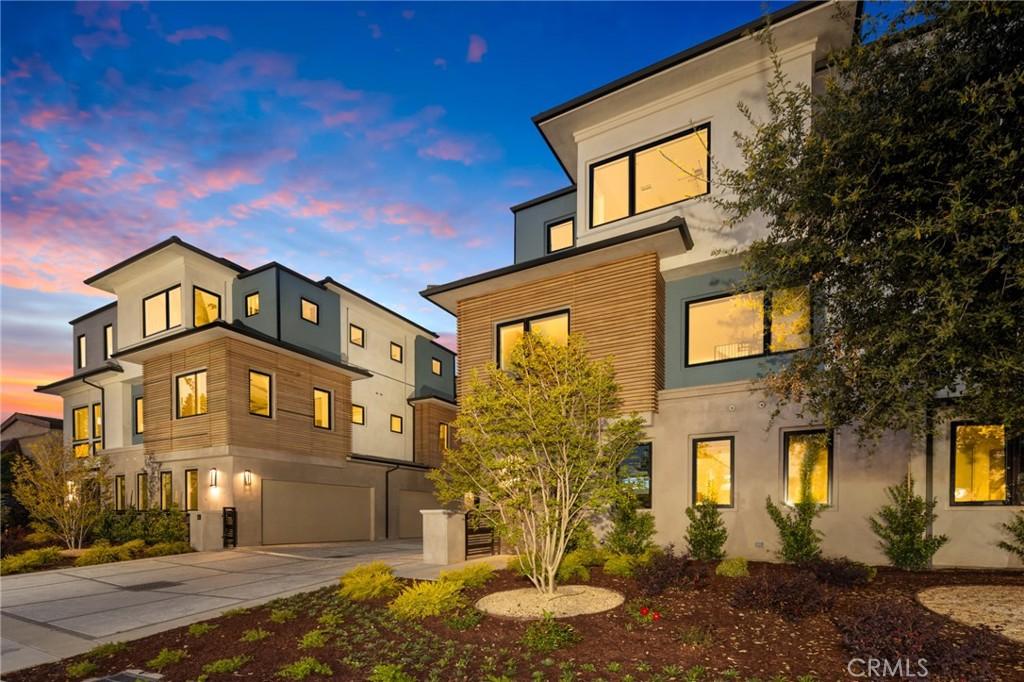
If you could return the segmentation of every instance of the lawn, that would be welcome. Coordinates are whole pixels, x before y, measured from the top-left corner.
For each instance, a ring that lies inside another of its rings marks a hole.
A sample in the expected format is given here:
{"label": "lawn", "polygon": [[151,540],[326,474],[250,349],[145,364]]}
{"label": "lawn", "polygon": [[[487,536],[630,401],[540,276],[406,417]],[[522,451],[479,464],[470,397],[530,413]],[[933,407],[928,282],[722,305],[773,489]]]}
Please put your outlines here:
{"label": "lawn", "polygon": [[[643,596],[644,585],[632,578],[613,577],[594,567],[589,584],[620,590],[627,596],[623,605],[606,613],[563,619],[573,629],[533,627],[526,639],[529,623],[487,617],[466,606],[442,616],[402,621],[387,608],[388,598],[357,602],[341,597],[335,587],[294,596],[246,611],[228,613],[206,623],[173,630],[88,655],[13,673],[5,678],[13,682],[89,677],[134,668],[157,670],[170,680],[226,680],[230,679],[475,680],[649,680],[799,682],[850,679],[845,667],[854,653],[843,643],[858,635],[851,621],[868,630],[881,621],[861,620],[866,612],[924,617],[945,656],[955,658],[956,675],[930,674],[930,680],[954,679],[1024,681],[1024,645],[984,630],[961,625],[930,613],[912,601],[917,590],[935,585],[1024,585],[1024,573],[959,571],[908,573],[883,568],[869,585],[847,587],[818,583],[789,566],[750,564],[751,578],[715,576],[712,566],[691,565],[701,579],[682,578],[656,597]],[[770,584],[783,585],[800,604],[774,610],[734,606],[734,594],[741,584],[759,585],[762,577]],[[486,593],[524,586],[525,580],[502,570],[483,587],[463,589],[463,603],[471,604]],[[811,589],[816,597],[807,600],[798,589]]]}

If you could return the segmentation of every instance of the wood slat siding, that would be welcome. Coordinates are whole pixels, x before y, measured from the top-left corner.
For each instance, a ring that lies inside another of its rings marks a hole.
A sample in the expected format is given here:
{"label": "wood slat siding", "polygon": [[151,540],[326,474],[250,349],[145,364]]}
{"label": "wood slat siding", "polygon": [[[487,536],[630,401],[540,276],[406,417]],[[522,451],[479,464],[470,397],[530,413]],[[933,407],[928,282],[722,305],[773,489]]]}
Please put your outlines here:
{"label": "wood slat siding", "polygon": [[456,415],[456,408],[432,403],[416,402],[414,408],[414,459],[417,463],[421,463],[429,466],[440,466],[442,459],[439,437],[439,427],[442,422],[448,423],[450,428],[449,443],[454,444],[454,431],[450,426]]}
{"label": "wood slat siding", "polygon": [[[144,362],[145,451],[157,455],[177,450],[232,445],[345,459],[351,452],[351,380],[342,373],[319,365],[233,339],[222,339]],[[178,374],[205,368],[207,372],[208,414],[175,420],[174,379]],[[251,415],[248,410],[248,373],[251,368],[273,376],[273,419]],[[333,391],[333,429],[329,431],[313,427],[313,386]]]}
{"label": "wood slat siding", "polygon": [[460,366],[459,393],[464,396],[473,370],[495,360],[496,325],[502,322],[566,308],[570,309],[570,332],[584,335],[593,358],[612,357],[625,411],[657,411],[657,392],[664,387],[664,281],[660,273],[658,254],[648,253],[460,301],[458,305],[458,342]]}

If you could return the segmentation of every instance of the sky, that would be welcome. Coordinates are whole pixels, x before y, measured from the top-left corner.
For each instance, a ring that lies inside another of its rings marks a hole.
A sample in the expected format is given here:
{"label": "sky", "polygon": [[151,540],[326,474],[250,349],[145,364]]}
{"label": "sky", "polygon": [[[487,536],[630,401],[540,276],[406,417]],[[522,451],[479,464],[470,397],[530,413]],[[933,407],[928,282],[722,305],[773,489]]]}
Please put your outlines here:
{"label": "sky", "polygon": [[331,277],[441,333],[441,341],[454,347],[455,319],[417,295],[422,288],[511,263],[513,219],[508,206],[568,185],[568,181],[529,118],[537,113],[787,4],[762,2],[610,3],[4,3],[0,6],[1,194],[0,364],[3,418],[15,411],[57,415],[61,401],[31,389],[72,374],[71,319],[111,301],[109,295],[82,284],[85,278],[172,235],[251,268],[274,259],[313,278]]}

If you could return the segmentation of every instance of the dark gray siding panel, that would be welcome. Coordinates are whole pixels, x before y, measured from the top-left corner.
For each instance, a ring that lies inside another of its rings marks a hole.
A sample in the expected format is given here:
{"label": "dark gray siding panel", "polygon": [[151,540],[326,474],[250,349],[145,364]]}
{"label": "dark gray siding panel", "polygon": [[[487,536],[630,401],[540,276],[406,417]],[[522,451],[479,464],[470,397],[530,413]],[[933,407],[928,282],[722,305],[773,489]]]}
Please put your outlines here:
{"label": "dark gray siding panel", "polygon": [[[113,349],[116,353],[117,319],[117,309],[115,305],[99,311],[94,315],[79,319],[72,327],[72,366],[75,374],[98,368],[105,363],[104,354],[104,348],[105,336],[104,329],[106,325],[113,325],[115,345]],[[77,338],[83,333],[86,337],[86,367],[78,368]]]}
{"label": "dark gray siding panel", "polygon": [[[335,292],[322,288],[280,269],[278,299],[281,332],[279,338],[283,341],[307,348],[337,360],[341,360],[340,323],[340,298]],[[301,318],[301,301],[302,297],[319,305],[319,324],[314,324]]]}
{"label": "dark gray siding panel", "polygon": [[[233,283],[233,313],[232,318],[258,331],[270,336],[277,337],[277,311],[276,268],[269,268],[255,274],[242,278],[236,278]],[[245,296],[255,292],[259,292],[260,298],[260,313],[251,317],[245,317]]]}
{"label": "dark gray siding panel", "polygon": [[517,263],[541,257],[547,253],[547,235],[546,226],[554,221],[575,216],[577,192],[570,192],[542,203],[530,206],[515,213],[515,237],[514,258]]}
{"label": "dark gray siding panel", "polygon": [[[455,400],[455,353],[443,347],[423,336],[417,336],[415,340],[415,355],[416,359],[415,374],[415,396],[433,395],[438,396],[451,400]],[[432,358],[436,358],[442,361],[442,375],[438,376],[432,373]]]}

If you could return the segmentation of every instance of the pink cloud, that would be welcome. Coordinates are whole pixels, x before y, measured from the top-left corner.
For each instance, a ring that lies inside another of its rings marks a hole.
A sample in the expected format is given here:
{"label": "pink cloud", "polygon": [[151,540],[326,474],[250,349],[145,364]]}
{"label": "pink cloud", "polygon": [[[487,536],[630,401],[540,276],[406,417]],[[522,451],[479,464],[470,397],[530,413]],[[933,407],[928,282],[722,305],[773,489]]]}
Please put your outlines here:
{"label": "pink cloud", "polygon": [[76,13],[82,17],[84,26],[95,29],[91,32],[77,35],[72,38],[72,42],[82,53],[87,59],[91,59],[94,53],[100,48],[106,46],[123,48],[131,44],[131,40],[122,27],[121,14],[130,7],[131,3],[110,1],[112,2],[80,2],[76,4]]}
{"label": "pink cloud", "polygon": [[376,40],[382,38],[382,32],[381,27],[377,24],[370,24],[368,27],[371,33],[371,37]]}
{"label": "pink cloud", "polygon": [[453,332],[441,332],[436,340],[441,345],[457,353],[457,335]]}
{"label": "pink cloud", "polygon": [[167,209],[170,209],[178,207],[180,203],[180,196],[172,190],[166,189],[157,192],[154,196],[154,200],[157,206]]}
{"label": "pink cloud", "polygon": [[468,240],[464,243],[464,248],[475,249],[480,248],[488,244],[489,241],[479,237],[475,237]]}
{"label": "pink cloud", "polygon": [[390,224],[408,226],[414,234],[428,229],[432,236],[442,238],[450,238],[455,237],[457,233],[447,215],[419,205],[400,202],[385,205],[380,210],[383,221]]}
{"label": "pink cloud", "polygon": [[0,81],[4,86],[19,80],[27,80],[38,79],[52,83],[64,82],[63,80],[46,61],[37,54],[24,59],[11,58],[15,68],[8,71]]}
{"label": "pink cloud", "polygon": [[36,183],[43,179],[44,173],[50,166],[50,159],[35,141],[24,143],[12,140],[3,142],[0,154],[0,163],[3,169],[4,183],[6,187],[19,187],[23,185]]}
{"label": "pink cloud", "polygon": [[346,110],[336,112],[332,114],[325,114],[322,119],[324,124],[329,127],[332,127],[345,124],[352,124],[360,122],[363,118],[362,113],[358,110]]}
{"label": "pink cloud", "polygon": [[481,160],[485,156],[476,143],[470,140],[448,136],[440,138],[429,145],[420,149],[418,153],[421,158],[425,158],[458,162],[468,166]]}
{"label": "pink cloud", "polygon": [[230,30],[224,27],[203,25],[177,30],[166,37],[167,42],[174,44],[179,44],[186,41],[202,40],[210,38],[215,38],[228,43],[231,39]]}
{"label": "pink cloud", "polygon": [[[73,121],[77,116],[62,106],[42,106],[31,111],[26,116],[22,118],[22,122],[29,127],[38,130],[43,130],[55,123]],[[88,115],[83,112],[78,112],[77,117],[84,118]]]}
{"label": "pink cloud", "polygon": [[253,169],[245,166],[215,169],[201,173],[196,180],[185,179],[186,190],[193,198],[203,198],[211,194],[229,191],[243,185],[259,184],[263,182],[263,177]]}
{"label": "pink cloud", "polygon": [[487,51],[487,44],[484,38],[476,34],[472,34],[469,38],[469,42],[467,50],[466,61],[470,63],[478,63],[482,61],[484,55]]}
{"label": "pink cloud", "polygon": [[75,168],[63,172],[41,192],[39,196],[51,196],[68,191],[94,195],[104,193],[104,188],[96,185],[97,181],[103,181],[111,177],[114,172],[126,163],[124,158],[117,153],[103,155],[97,154],[82,155],[73,160]]}
{"label": "pink cloud", "polygon": [[297,210],[297,215],[303,217],[320,217],[343,210],[345,208],[345,204],[335,201],[325,201],[314,199],[308,199],[306,205]]}

